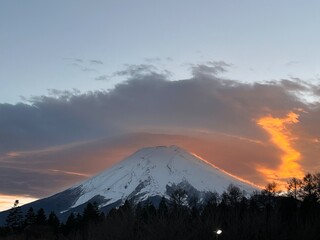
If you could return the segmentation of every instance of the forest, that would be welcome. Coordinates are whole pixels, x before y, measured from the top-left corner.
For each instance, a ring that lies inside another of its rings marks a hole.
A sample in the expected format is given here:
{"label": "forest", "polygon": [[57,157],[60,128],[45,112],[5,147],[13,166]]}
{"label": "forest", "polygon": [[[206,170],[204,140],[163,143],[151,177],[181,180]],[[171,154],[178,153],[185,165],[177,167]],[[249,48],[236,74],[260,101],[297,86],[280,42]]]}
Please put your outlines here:
{"label": "forest", "polygon": [[0,238],[8,240],[15,239],[72,240],[76,239],[87,240],[113,239],[122,240],[128,239],[137,240],[163,240],[178,239],[191,240],[195,239],[244,240],[310,240],[320,239],[320,173],[312,174],[308,173],[301,179],[292,178],[287,182],[286,191],[279,191],[276,183],[268,183],[264,189],[249,196],[237,187],[232,185],[222,194],[212,193],[201,203],[196,197],[187,199],[187,192],[179,188],[171,194],[170,199],[163,198],[156,207],[150,202],[134,204],[127,200],[123,205],[106,213],[101,212],[96,203],[88,203],[82,214],[71,213],[66,222],[61,222],[54,212],[45,213],[43,209],[36,210],[31,208],[23,215],[17,201],[6,219],[6,225],[0,228]]}

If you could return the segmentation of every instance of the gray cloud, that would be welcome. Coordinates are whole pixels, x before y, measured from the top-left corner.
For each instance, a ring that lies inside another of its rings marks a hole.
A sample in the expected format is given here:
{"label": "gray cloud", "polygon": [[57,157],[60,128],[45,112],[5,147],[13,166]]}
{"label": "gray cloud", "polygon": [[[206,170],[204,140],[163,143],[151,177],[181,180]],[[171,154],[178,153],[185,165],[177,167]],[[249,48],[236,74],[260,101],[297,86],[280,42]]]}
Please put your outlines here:
{"label": "gray cloud", "polygon": [[[20,104],[16,105],[0,104],[1,117],[0,122],[3,127],[1,136],[6,136],[14,142],[20,142],[19,139],[30,138],[32,143],[36,141],[43,142],[58,142],[62,139],[74,140],[89,136],[96,137],[100,133],[107,134],[111,124],[114,129],[116,124],[120,126],[115,129],[125,129],[149,125],[175,127],[179,126],[192,127],[199,127],[211,129],[221,129],[221,131],[234,131],[246,133],[252,126],[251,119],[272,110],[284,113],[290,109],[306,106],[286,91],[283,85],[267,84],[243,84],[232,81],[211,78],[199,79],[195,77],[189,80],[179,81],[168,81],[164,75],[154,73],[151,66],[140,65],[132,66],[118,74],[131,74],[128,81],[117,85],[114,89],[109,92],[98,91],[85,94],[77,94],[70,92],[55,92],[56,96],[41,96],[30,99],[31,105]],[[247,127],[242,132],[239,128],[239,123]],[[15,144],[11,146],[20,146]]]}
{"label": "gray cloud", "polygon": [[80,65],[78,62],[74,62],[73,64],[72,62],[72,66],[82,71],[83,72],[98,72],[96,68],[88,67],[81,63]]}
{"label": "gray cloud", "polygon": [[157,69],[154,65],[148,64],[144,64],[134,65],[126,64],[125,67],[127,67],[123,70],[115,72],[114,75],[123,76],[131,76],[136,77],[140,75],[151,74],[152,74],[156,73]]}
{"label": "gray cloud", "polygon": [[101,60],[96,59],[92,59],[88,60],[80,58],[74,58],[66,57],[68,58],[63,58],[63,59],[71,62],[75,64],[85,63],[89,63],[93,64],[102,65],[103,63],[103,61]]}
{"label": "gray cloud", "polygon": [[99,75],[101,76],[97,76],[95,79],[95,80],[100,81],[106,81],[110,80],[110,76],[106,75]]}
{"label": "gray cloud", "polygon": [[86,72],[97,72],[97,69],[88,67],[83,67],[82,66],[81,71]]}
{"label": "gray cloud", "polygon": [[119,76],[123,77],[124,76],[128,77],[128,80],[135,79],[140,79],[140,80],[144,79],[148,81],[148,79],[153,80],[160,80],[158,79],[164,80],[168,80],[168,79],[172,74],[171,72],[165,69],[166,70],[160,70],[155,66],[151,64],[137,64],[139,65],[133,64],[125,64],[125,69],[120,71],[113,72],[113,76]]}
{"label": "gray cloud", "polygon": [[297,80],[293,81],[293,80],[282,79],[281,82],[281,83],[287,90],[298,91],[308,91],[308,89],[309,91],[308,86],[307,86],[300,81],[300,78],[297,82]]}
{"label": "gray cloud", "polygon": [[1,166],[0,173],[2,180],[0,183],[1,194],[16,195],[22,195],[26,194],[36,198],[47,196],[53,193],[61,190],[61,186],[67,187],[71,183],[77,182],[82,180],[85,178],[78,176],[65,174],[48,170],[44,171],[38,170],[40,169],[33,170],[29,168],[24,169],[14,168],[8,168]]}
{"label": "gray cloud", "polygon": [[95,64],[102,65],[103,63],[103,61],[94,59],[88,61],[90,61],[90,63]]}
{"label": "gray cloud", "polygon": [[[34,196],[44,196],[48,191],[52,193],[60,187],[69,185],[84,177],[65,173],[70,172],[78,172],[88,174],[93,174],[117,161],[137,148],[151,144],[179,144],[204,154],[206,158],[217,156],[212,162],[235,174],[260,182],[262,177],[257,173],[255,164],[263,164],[270,167],[277,166],[279,153],[268,141],[269,136],[254,122],[259,118],[271,114],[276,117],[284,117],[290,111],[300,108],[300,123],[291,127],[300,137],[295,146],[305,152],[304,167],[309,170],[319,153],[319,147],[314,139],[319,137],[320,103],[307,104],[295,95],[295,91],[314,91],[313,85],[306,85],[303,80],[291,79],[262,83],[243,83],[219,78],[218,74],[225,71],[231,65],[223,62],[211,62],[206,65],[192,65],[193,76],[189,79],[174,81],[169,80],[168,76],[151,65],[128,65],[125,70],[116,72],[118,76],[126,76],[127,80],[116,85],[114,89],[107,91],[98,91],[81,94],[77,90],[69,91],[50,90],[49,95],[30,98],[28,104],[0,104],[0,177],[7,180],[7,185],[0,186],[4,193],[18,193],[20,189]],[[28,176],[35,176],[31,182],[22,183]],[[48,182],[58,174],[60,180]],[[38,181],[45,176],[49,177],[47,181]],[[146,137],[145,133],[158,133]],[[167,137],[162,136],[169,133],[175,136]],[[145,135],[133,135],[142,131]],[[238,154],[232,155],[230,149]],[[200,146],[211,146],[209,149]],[[38,194],[32,186],[36,186]],[[203,143],[199,146],[194,142]]]}
{"label": "gray cloud", "polygon": [[[290,77],[290,79],[281,79],[280,82],[287,91],[292,91],[298,93],[303,93],[311,95],[314,97],[320,96],[320,84],[318,80],[313,81],[313,82],[296,77]],[[270,81],[269,83],[275,84],[278,82],[276,81]]]}
{"label": "gray cloud", "polygon": [[73,66],[79,69],[84,72],[95,72],[99,71],[95,68],[90,67],[90,65],[94,65],[98,66],[99,65],[103,65],[103,61],[95,59],[87,60],[79,58],[64,58],[64,60],[67,60]]}
{"label": "gray cloud", "polygon": [[221,73],[227,72],[227,68],[231,67],[232,65],[223,61],[207,61],[206,63],[202,64],[191,64],[191,69],[194,76],[199,77],[203,76],[204,75],[217,75]]}
{"label": "gray cloud", "polygon": [[136,66],[129,66],[127,70],[117,73],[120,75],[129,74],[129,80],[118,85],[109,92],[99,91],[82,94],[71,92],[62,92],[52,91],[56,96],[42,96],[34,97],[29,100],[32,105],[22,104],[13,105],[5,104],[0,104],[0,139],[4,143],[0,147],[2,152],[23,148],[63,143],[81,139],[85,139],[120,133],[145,126],[152,126],[161,128],[172,127],[189,127],[210,129],[242,134],[249,136],[256,136],[256,130],[252,123],[252,119],[272,111],[283,114],[294,108],[306,108],[307,106],[286,90],[284,85],[270,84],[245,84],[233,81],[223,80],[208,76],[199,79],[197,73],[203,69],[203,65],[192,79],[179,81],[168,81],[165,75],[153,72],[154,68],[148,65],[140,65]]}
{"label": "gray cloud", "polygon": [[62,58],[65,60],[72,61],[70,62],[77,63],[82,63],[86,60],[79,58],[71,58],[67,57],[69,58]]}

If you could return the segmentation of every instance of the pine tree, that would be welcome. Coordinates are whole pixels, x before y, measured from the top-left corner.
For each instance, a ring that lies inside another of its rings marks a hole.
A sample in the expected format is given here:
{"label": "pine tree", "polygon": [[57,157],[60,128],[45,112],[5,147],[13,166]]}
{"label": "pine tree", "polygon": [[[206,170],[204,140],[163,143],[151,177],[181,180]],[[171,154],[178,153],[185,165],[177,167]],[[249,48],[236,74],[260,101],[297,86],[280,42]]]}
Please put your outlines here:
{"label": "pine tree", "polygon": [[23,215],[20,207],[18,206],[19,202],[20,201],[16,200],[13,207],[10,210],[8,215],[6,219],[6,227],[13,231],[16,231],[21,229],[23,224]]}
{"label": "pine tree", "polygon": [[49,226],[51,226],[56,232],[59,228],[60,224],[60,222],[58,218],[54,212],[51,212],[49,215],[48,220],[47,222]]}
{"label": "pine tree", "polygon": [[65,225],[66,225],[67,228],[70,229],[74,228],[76,224],[77,223],[75,218],[74,213],[71,213],[68,218]]}
{"label": "pine tree", "polygon": [[36,218],[36,224],[39,225],[45,225],[47,222],[47,220],[44,209],[42,208],[41,208],[37,211]]}
{"label": "pine tree", "polygon": [[166,217],[168,214],[168,209],[165,198],[163,196],[159,204],[158,211],[159,216],[164,217]]}
{"label": "pine tree", "polygon": [[83,212],[83,219],[84,223],[88,223],[92,221],[93,222],[98,222],[100,219],[100,211],[99,211],[97,203],[93,203],[93,204],[89,202]]}
{"label": "pine tree", "polygon": [[36,216],[32,207],[30,207],[25,216],[25,225],[28,226],[34,225],[36,222]]}

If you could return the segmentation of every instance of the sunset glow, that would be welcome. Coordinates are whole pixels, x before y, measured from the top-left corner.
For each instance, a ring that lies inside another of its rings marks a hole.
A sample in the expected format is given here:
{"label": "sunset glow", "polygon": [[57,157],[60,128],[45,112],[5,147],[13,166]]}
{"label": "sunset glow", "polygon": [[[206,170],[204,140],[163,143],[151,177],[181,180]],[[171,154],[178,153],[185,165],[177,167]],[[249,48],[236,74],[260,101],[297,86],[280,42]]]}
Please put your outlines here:
{"label": "sunset glow", "polygon": [[34,201],[38,199],[26,196],[22,196],[6,195],[1,195],[0,193],[0,211],[3,211],[11,208],[13,205],[15,201],[15,200],[19,200],[19,205],[23,205]]}
{"label": "sunset glow", "polygon": [[195,157],[200,159],[207,164],[211,166],[228,175],[241,181],[249,184],[259,188],[263,188],[262,187],[254,183],[239,177],[224,170],[211,163],[203,158],[197,154],[192,152],[191,154],[195,156]]}
{"label": "sunset glow", "polygon": [[265,117],[260,118],[256,123],[269,133],[270,137],[270,141],[274,144],[283,152],[281,156],[281,162],[279,166],[275,169],[271,169],[260,167],[257,170],[263,174],[268,181],[274,181],[282,185],[287,179],[295,177],[298,178],[302,178],[304,175],[302,168],[299,162],[301,159],[301,154],[298,150],[294,148],[293,143],[294,139],[294,134],[289,130],[287,126],[293,124],[299,123],[299,115],[293,112],[289,112],[285,118],[277,118],[270,115]]}

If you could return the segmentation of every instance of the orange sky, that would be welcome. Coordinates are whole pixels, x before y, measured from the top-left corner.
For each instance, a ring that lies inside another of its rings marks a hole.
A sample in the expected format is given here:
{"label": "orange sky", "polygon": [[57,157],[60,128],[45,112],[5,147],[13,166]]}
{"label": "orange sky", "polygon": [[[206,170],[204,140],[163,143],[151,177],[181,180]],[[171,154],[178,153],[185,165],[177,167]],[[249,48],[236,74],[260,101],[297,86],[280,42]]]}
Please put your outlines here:
{"label": "orange sky", "polygon": [[26,196],[22,196],[8,195],[4,195],[0,194],[0,211],[6,210],[11,208],[13,205],[15,201],[15,200],[19,200],[19,205],[23,205],[36,200],[38,199],[36,198]]}

